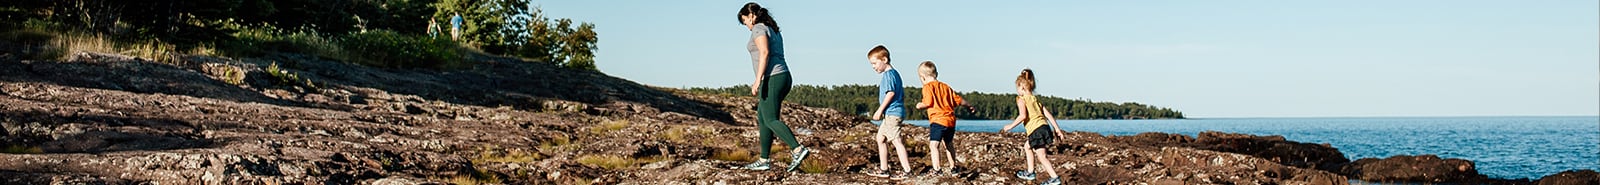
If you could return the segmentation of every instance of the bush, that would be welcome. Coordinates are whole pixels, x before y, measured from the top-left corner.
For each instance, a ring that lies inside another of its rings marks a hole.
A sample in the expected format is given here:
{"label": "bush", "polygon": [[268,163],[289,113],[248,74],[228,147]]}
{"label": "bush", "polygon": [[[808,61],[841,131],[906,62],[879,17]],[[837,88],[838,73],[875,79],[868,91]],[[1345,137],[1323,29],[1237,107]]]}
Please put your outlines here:
{"label": "bush", "polygon": [[270,51],[300,53],[308,54],[330,59],[343,61],[349,59],[338,45],[330,38],[325,37],[314,31],[299,31],[291,33],[283,32],[271,27],[254,27],[241,29],[233,34],[235,39],[227,43],[228,55],[239,56],[255,56],[264,54]]}
{"label": "bush", "polygon": [[24,59],[39,60],[50,60],[63,58],[67,52],[65,48],[58,42],[56,42],[56,35],[36,30],[18,30],[0,34],[0,41],[5,41],[17,44],[16,51],[4,51],[7,52],[16,52],[18,56]]}
{"label": "bush", "polygon": [[280,85],[286,85],[303,87],[306,92],[316,91],[318,87],[309,79],[302,78],[297,74],[288,71],[281,68],[274,62],[269,65],[264,71],[270,76],[274,77],[276,80],[275,82]]}
{"label": "bush", "polygon": [[396,32],[384,30],[348,34],[339,43],[350,58],[348,61],[364,65],[391,68],[430,68],[439,69],[463,67],[467,65],[463,60],[462,52],[456,43],[445,39],[438,39],[427,37],[419,37],[403,35]]}
{"label": "bush", "polygon": [[2,150],[0,150],[0,153],[11,154],[41,154],[44,152],[41,148],[33,146],[17,145],[11,145],[6,147]]}

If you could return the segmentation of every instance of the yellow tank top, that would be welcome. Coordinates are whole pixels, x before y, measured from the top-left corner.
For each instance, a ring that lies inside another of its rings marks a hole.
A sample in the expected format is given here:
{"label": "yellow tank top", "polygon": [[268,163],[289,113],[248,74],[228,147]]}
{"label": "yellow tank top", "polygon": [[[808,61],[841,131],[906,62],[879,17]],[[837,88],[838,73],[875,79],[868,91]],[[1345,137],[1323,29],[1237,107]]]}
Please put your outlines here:
{"label": "yellow tank top", "polygon": [[1045,125],[1047,120],[1042,107],[1038,102],[1034,95],[1019,95],[1018,99],[1024,103],[1024,107],[1028,113],[1026,123],[1025,125],[1026,133],[1031,134],[1037,129]]}

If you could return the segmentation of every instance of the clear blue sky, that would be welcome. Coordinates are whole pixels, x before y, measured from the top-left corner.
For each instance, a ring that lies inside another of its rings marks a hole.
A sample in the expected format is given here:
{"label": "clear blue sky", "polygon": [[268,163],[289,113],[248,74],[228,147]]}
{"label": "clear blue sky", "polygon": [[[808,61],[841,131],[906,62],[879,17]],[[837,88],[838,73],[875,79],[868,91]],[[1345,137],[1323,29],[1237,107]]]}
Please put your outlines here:
{"label": "clear blue sky", "polygon": [[[1597,115],[1600,105],[1600,0],[1507,1],[1503,0],[1324,1],[1287,1],[1265,0],[1229,1],[825,1],[760,1],[773,12],[785,36],[788,60],[798,85],[876,84],[877,80],[864,55],[874,44],[885,44],[892,50],[894,65],[909,80],[915,81],[915,63],[932,59],[941,67],[941,79],[959,91],[1015,93],[1012,82],[1021,68],[1032,68],[1038,73],[1040,94],[1114,102],[1132,101],[1177,109],[1192,117],[1479,116]],[[720,87],[751,83],[753,77],[745,45],[750,32],[736,21],[736,11],[744,1],[539,1],[547,16],[596,23],[599,36],[598,67],[603,72],[645,84],[668,87]]]}

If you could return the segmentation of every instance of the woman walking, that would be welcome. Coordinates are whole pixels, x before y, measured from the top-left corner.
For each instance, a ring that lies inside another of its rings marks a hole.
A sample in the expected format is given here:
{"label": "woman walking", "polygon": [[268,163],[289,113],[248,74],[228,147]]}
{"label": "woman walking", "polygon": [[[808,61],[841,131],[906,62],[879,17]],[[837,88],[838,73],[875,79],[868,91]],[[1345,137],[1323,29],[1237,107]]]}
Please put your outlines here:
{"label": "woman walking", "polygon": [[792,171],[798,168],[810,150],[799,143],[788,125],[780,120],[781,103],[789,92],[792,81],[789,70],[784,58],[783,42],[779,27],[766,9],[754,2],[748,2],[738,11],[738,20],[751,31],[751,39],[747,47],[751,55],[756,78],[751,86],[752,94],[761,100],[757,107],[758,116],[757,125],[759,129],[759,143],[760,159],[743,167],[750,170],[766,170],[770,168],[770,159],[771,144],[774,138],[780,139],[791,148],[791,158],[787,171]]}

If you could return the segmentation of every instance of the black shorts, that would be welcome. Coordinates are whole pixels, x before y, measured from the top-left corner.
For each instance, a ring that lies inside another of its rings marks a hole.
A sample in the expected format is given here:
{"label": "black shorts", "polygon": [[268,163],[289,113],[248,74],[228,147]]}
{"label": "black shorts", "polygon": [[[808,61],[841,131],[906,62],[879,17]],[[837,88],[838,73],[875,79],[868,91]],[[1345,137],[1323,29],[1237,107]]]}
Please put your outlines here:
{"label": "black shorts", "polygon": [[930,141],[945,142],[943,143],[949,144],[953,139],[955,131],[954,127],[946,127],[939,124],[935,123],[930,125],[930,130],[929,137]]}
{"label": "black shorts", "polygon": [[1052,144],[1054,136],[1054,134],[1051,129],[1045,128],[1038,128],[1028,135],[1028,141],[1029,149],[1037,149],[1044,148]]}

